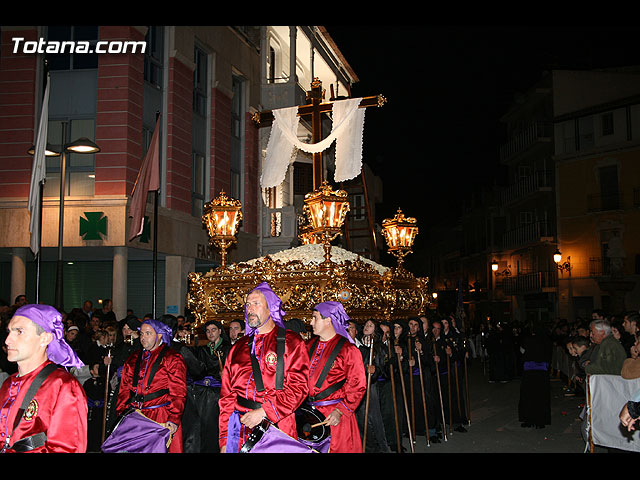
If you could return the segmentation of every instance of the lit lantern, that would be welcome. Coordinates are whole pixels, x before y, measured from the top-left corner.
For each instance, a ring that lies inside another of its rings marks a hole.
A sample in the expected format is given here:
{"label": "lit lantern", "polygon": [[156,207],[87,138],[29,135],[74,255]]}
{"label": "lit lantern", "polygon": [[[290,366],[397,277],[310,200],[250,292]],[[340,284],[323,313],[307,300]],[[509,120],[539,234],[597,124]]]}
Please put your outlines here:
{"label": "lit lantern", "polygon": [[[347,192],[343,190],[332,190],[326,181],[323,181],[322,185],[316,190],[307,194],[304,200],[305,205],[303,209],[308,221],[308,228],[302,232],[300,237],[303,243],[322,243],[325,250],[325,263],[330,263],[330,252],[331,246],[330,242],[338,236],[341,232],[347,213],[350,209]],[[313,241],[310,237],[314,237]]]}
{"label": "lit lantern", "polygon": [[399,208],[394,218],[382,220],[382,230],[389,249],[390,253],[397,257],[398,261],[398,267],[400,268],[406,255],[412,252],[412,248],[415,238],[418,233],[417,220],[414,218],[406,217]]}
{"label": "lit lantern", "polygon": [[204,213],[202,219],[203,223],[207,229],[210,239],[211,244],[217,246],[220,250],[222,267],[226,266],[227,249],[235,242],[239,224],[242,219],[242,206],[241,201],[227,197],[222,190],[219,196],[204,205]]}

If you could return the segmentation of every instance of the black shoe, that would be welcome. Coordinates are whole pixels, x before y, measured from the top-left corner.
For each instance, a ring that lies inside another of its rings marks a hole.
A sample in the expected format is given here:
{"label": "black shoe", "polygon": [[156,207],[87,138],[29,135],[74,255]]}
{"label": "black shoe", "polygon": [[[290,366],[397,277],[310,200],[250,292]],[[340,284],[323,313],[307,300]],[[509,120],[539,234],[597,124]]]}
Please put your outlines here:
{"label": "black shoe", "polygon": [[454,431],[462,433],[466,433],[468,431],[461,425],[454,429]]}
{"label": "black shoe", "polygon": [[522,423],[521,426],[523,428],[530,428],[534,426],[533,424],[526,423]]}
{"label": "black shoe", "polygon": [[433,436],[435,437],[430,437],[430,443],[434,443],[437,444],[442,442],[438,436]]}

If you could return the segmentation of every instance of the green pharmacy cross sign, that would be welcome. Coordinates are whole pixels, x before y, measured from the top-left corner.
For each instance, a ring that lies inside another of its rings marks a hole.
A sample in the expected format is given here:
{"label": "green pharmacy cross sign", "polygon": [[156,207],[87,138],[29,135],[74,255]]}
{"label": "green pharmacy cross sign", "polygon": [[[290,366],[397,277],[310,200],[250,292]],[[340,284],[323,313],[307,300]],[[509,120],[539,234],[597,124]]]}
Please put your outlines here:
{"label": "green pharmacy cross sign", "polygon": [[102,235],[107,235],[107,218],[104,214],[104,212],[83,212],[86,218],[80,217],[79,234],[85,240],[103,240]]}

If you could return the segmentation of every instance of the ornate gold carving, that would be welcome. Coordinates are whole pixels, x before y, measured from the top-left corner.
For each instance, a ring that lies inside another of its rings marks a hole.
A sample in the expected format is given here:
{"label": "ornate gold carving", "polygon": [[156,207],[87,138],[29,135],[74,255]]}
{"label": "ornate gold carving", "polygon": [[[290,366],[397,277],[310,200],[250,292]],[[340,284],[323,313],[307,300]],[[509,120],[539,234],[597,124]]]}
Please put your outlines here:
{"label": "ornate gold carving", "polygon": [[[221,267],[203,274],[189,273],[189,291],[187,297],[187,307],[194,313],[198,326],[213,318],[227,324],[233,319],[244,319],[243,305],[246,295],[262,281],[266,281],[283,302],[283,308],[287,314],[285,319],[298,318],[308,323],[311,319],[313,307],[322,301],[342,301],[349,316],[361,324],[371,317],[380,320],[406,317],[422,314],[428,307],[430,296],[427,290],[428,278],[417,278],[405,269],[387,268],[337,247],[332,246],[333,260],[326,264],[322,245],[306,245],[274,255]],[[301,250],[306,255],[303,260],[295,257]]]}

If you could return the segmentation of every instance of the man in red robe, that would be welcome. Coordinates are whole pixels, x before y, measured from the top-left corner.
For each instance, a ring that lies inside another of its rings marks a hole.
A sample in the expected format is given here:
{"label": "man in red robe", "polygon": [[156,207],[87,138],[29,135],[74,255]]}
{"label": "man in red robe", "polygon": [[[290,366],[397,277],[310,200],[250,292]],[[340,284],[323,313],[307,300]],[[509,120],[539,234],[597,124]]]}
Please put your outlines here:
{"label": "man in red robe", "polygon": [[143,348],[135,352],[128,358],[123,367],[121,384],[118,395],[116,410],[119,415],[129,408],[140,409],[142,414],[154,421],[165,425],[171,433],[172,438],[168,449],[169,453],[183,453],[181,420],[186,400],[186,365],[182,356],[171,347],[172,331],[169,326],[157,320],[150,319],[144,321],[140,329],[140,341]]}
{"label": "man in red robe", "polygon": [[[85,453],[87,446],[87,398],[82,386],[75,377],[62,367],[83,367],[82,363],[63,338],[64,332],[61,314],[52,306],[27,304],[17,309],[9,324],[6,342],[8,360],[17,363],[18,371],[5,380],[0,389],[0,440],[3,452],[66,453]],[[31,398],[26,398],[31,386],[35,385],[44,379]]]}
{"label": "man in red robe", "polygon": [[314,309],[311,325],[317,338],[311,338],[306,342],[310,357],[309,396],[309,403],[317,408],[325,417],[326,424],[330,426],[331,436],[329,453],[362,453],[362,442],[355,413],[366,392],[366,376],[361,352],[348,332],[349,318],[340,302],[328,301],[317,305]]}
{"label": "man in red robe", "polygon": [[[245,334],[231,348],[224,366],[219,404],[220,410],[219,435],[221,452],[238,452],[245,443],[251,433],[265,418],[290,437],[297,438],[295,412],[307,396],[308,384],[309,362],[304,342],[299,334],[285,329],[281,299],[272,290],[267,283],[263,282],[250,292],[245,303]],[[284,351],[279,354],[278,336],[284,334]],[[284,367],[282,377],[278,375],[279,365]],[[252,355],[256,360],[256,371],[252,365]]]}

